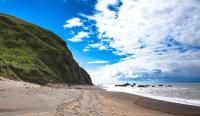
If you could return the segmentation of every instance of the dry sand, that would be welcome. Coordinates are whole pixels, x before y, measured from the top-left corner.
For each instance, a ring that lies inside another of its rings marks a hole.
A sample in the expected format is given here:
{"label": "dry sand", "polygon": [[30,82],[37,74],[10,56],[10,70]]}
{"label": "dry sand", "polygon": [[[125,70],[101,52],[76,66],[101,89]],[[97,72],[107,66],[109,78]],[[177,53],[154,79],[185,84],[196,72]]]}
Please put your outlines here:
{"label": "dry sand", "polygon": [[104,90],[94,86],[73,86],[69,87],[66,85],[52,85],[55,87],[46,87],[34,84],[27,83],[23,82],[9,80],[0,78],[0,116],[170,116],[179,115],[196,116],[200,116],[200,107],[195,107],[177,104],[170,103],[151,99],[134,95],[124,93],[108,92]]}

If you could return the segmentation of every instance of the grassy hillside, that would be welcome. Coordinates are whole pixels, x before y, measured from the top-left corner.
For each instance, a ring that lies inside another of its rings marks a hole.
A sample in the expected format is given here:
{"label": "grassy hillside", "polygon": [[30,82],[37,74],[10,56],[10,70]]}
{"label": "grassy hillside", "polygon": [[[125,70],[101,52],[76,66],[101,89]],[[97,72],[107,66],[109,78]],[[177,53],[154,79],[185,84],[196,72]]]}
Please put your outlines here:
{"label": "grassy hillside", "polygon": [[49,31],[20,19],[10,16],[4,14],[0,14],[0,76],[2,76],[11,79],[20,80],[37,83],[41,84],[52,83],[60,83],[65,82],[63,83],[86,84],[92,84],[91,78],[85,70],[80,67],[73,58],[72,54],[68,49],[66,43],[60,38],[56,35]]}

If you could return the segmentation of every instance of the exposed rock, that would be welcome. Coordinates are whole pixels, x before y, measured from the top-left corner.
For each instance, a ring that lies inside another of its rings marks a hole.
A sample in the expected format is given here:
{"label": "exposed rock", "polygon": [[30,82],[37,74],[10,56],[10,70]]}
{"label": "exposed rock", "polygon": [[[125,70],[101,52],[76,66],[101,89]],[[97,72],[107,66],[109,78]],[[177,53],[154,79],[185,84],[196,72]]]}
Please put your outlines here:
{"label": "exposed rock", "polygon": [[139,85],[136,87],[147,87],[151,85],[149,85]]}
{"label": "exposed rock", "polygon": [[137,84],[134,83],[130,86],[133,87]]}
{"label": "exposed rock", "polygon": [[165,86],[163,85],[157,85],[160,87]]}
{"label": "exposed rock", "polygon": [[117,88],[117,86],[122,87],[126,87],[131,85],[128,83],[124,83],[126,84],[119,85],[115,85]]}

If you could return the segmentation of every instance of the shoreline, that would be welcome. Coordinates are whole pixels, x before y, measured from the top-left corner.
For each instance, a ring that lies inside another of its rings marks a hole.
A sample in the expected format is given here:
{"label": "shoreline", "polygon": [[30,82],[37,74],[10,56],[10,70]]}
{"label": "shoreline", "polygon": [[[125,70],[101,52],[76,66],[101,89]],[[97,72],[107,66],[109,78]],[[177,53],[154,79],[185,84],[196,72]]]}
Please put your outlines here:
{"label": "shoreline", "polygon": [[[118,92],[122,92],[130,94],[136,95],[153,99],[163,101],[180,104],[194,106],[200,107],[200,100],[198,96],[200,95],[196,93],[198,89],[196,88],[200,88],[199,84],[195,85],[191,84],[186,85],[186,88],[184,85],[186,84],[176,85],[174,83],[174,85],[166,83],[167,84],[162,84],[162,86],[158,86],[161,84],[153,85],[147,85],[149,86],[143,85],[142,87],[138,87],[138,85],[133,87],[129,86],[119,87],[121,86],[107,85],[101,87],[108,91]],[[192,86],[194,88],[187,88],[188,85]],[[188,93],[192,94],[194,96],[189,95]],[[194,90],[195,88],[195,92]]]}
{"label": "shoreline", "polygon": [[[108,97],[113,99],[114,100],[118,101],[116,102],[121,102],[129,104],[127,103],[131,102],[133,106],[133,104],[134,104],[143,108],[146,108],[147,110],[158,111],[156,112],[167,113],[169,115],[174,115],[193,116],[199,116],[200,114],[200,107],[196,106],[187,105],[183,104],[168,102],[154,99],[137,95],[132,94],[123,92],[114,92],[108,91]],[[163,113],[162,115],[164,115]]]}
{"label": "shoreline", "polygon": [[168,113],[178,115],[188,115],[186,116],[190,115],[194,116],[195,115],[200,115],[200,107],[198,106],[194,106],[183,104],[176,103],[170,102],[154,99],[149,98],[145,97],[143,97],[143,98],[136,101],[136,104],[149,109],[160,111],[166,113]]}
{"label": "shoreline", "polygon": [[96,86],[90,86],[78,85],[69,87],[64,85],[57,87],[47,87],[29,83],[9,80],[4,79],[0,81],[0,116],[70,116],[85,116],[89,115],[94,116],[152,116],[174,116],[181,115],[194,116],[200,115],[200,107],[184,105],[180,104],[167,102],[153,99],[131,94],[119,92],[113,92],[107,91]]}

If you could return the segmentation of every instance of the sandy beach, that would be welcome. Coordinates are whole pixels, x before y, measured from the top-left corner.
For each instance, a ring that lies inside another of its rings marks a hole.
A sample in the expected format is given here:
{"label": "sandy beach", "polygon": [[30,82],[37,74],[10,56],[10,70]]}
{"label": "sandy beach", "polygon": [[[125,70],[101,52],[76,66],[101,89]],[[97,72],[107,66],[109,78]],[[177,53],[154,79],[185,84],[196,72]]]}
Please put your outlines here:
{"label": "sandy beach", "polygon": [[14,81],[1,78],[0,81],[0,116],[173,116],[177,115],[194,116],[200,116],[200,107],[190,106],[173,103],[166,102],[143,97],[124,93],[110,92],[104,90],[95,86],[84,86],[78,85],[74,86],[62,85],[52,85],[48,87],[18,81]]}

